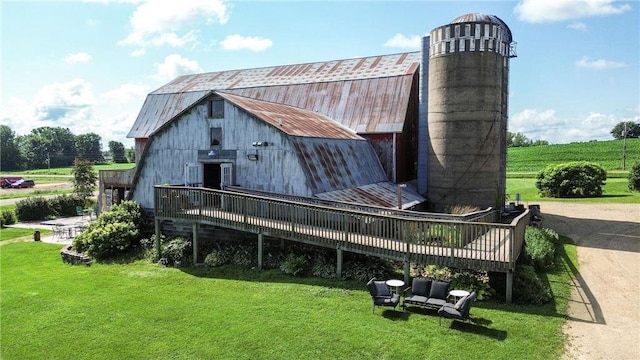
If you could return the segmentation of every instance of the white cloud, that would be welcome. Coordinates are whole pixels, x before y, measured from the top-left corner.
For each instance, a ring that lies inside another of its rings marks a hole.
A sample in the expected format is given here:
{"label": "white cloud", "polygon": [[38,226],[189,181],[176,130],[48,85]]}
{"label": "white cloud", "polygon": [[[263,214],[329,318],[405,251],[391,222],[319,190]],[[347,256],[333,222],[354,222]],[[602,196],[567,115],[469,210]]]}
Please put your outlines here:
{"label": "white cloud", "polygon": [[111,140],[120,141],[128,147],[133,145],[133,141],[126,136],[135,120],[139,110],[145,98],[147,90],[138,84],[126,84],[115,90],[110,91],[100,96],[101,101],[97,102],[90,83],[83,79],[75,79],[65,82],[55,83],[45,86],[36,93],[31,101],[17,98],[10,98],[0,110],[0,123],[8,126],[19,135],[29,134],[34,129],[47,126],[68,128],[74,134],[78,135],[92,132],[101,136],[103,144],[107,144]]}
{"label": "white cloud", "polygon": [[613,5],[614,0],[522,0],[515,6],[514,11],[520,20],[531,23],[537,23],[563,21],[587,17],[619,14],[631,10],[631,6],[627,4],[617,6]]}
{"label": "white cloud", "polygon": [[109,100],[113,100],[120,103],[128,103],[132,101],[138,101],[143,100],[149,92],[148,86],[142,84],[126,83],[119,87],[119,88],[108,91],[100,95],[101,98]]}
{"label": "white cloud", "polygon": [[386,47],[390,47],[410,49],[420,49],[421,45],[421,39],[422,37],[418,35],[414,35],[410,37],[398,33],[393,37],[385,42],[384,45]]}
{"label": "white cloud", "polygon": [[581,31],[585,31],[587,30],[587,26],[585,23],[579,22],[575,22],[567,26],[568,28]]}
{"label": "white cloud", "polygon": [[157,69],[157,73],[152,77],[156,79],[166,81],[171,80],[181,75],[188,74],[199,73],[203,72],[203,70],[196,61],[185,58],[178,54],[173,54],[166,57],[163,63],[154,65]]}
{"label": "white cloud", "polygon": [[177,47],[196,42],[197,32],[193,30],[181,33],[184,28],[200,24],[203,20],[207,25],[216,22],[224,24],[228,21],[230,5],[223,0],[195,0],[165,1],[149,0],[140,4],[136,9],[130,19],[132,31],[125,39],[120,41],[119,45],[132,45],[144,47],[168,45]]}
{"label": "white cloud", "polygon": [[46,86],[38,91],[35,96],[33,103],[37,119],[45,121],[49,120],[55,122],[68,122],[70,119],[86,115],[86,109],[95,104],[95,98],[92,91],[90,83],[83,79],[74,79],[64,83],[54,83]]}
{"label": "white cloud", "polygon": [[238,34],[234,34],[226,37],[221,43],[223,49],[228,50],[248,50],[256,52],[263,51],[272,46],[272,41],[269,39],[258,37],[252,37],[250,36],[246,37]]}
{"label": "white cloud", "polygon": [[90,54],[83,52],[79,52],[81,53],[72,53],[65,56],[64,61],[65,63],[70,64],[86,63],[92,60],[92,58]]}
{"label": "white cloud", "polygon": [[512,116],[509,121],[509,131],[513,133],[519,132],[533,140],[545,140],[552,144],[559,143],[581,142],[593,140],[612,140],[610,132],[613,127],[618,123],[622,121],[630,121],[640,118],[640,116],[630,117],[624,117],[614,114],[606,114],[595,112],[590,112],[586,114],[582,114],[573,119],[556,116],[556,110],[551,109],[540,111],[533,109],[526,109]]}
{"label": "white cloud", "polygon": [[575,62],[575,65],[580,68],[585,68],[599,70],[618,68],[622,68],[628,66],[624,63],[618,62],[604,59],[590,60],[586,55],[579,60]]}

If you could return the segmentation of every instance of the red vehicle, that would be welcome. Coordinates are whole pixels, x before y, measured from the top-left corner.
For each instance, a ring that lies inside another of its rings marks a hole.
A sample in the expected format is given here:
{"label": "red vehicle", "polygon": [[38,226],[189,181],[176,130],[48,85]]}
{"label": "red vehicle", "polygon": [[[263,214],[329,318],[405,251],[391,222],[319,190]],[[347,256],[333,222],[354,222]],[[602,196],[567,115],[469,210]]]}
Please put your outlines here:
{"label": "red vehicle", "polygon": [[30,188],[35,186],[35,182],[32,180],[27,180],[24,179],[13,182],[11,185],[11,188]]}
{"label": "red vehicle", "polygon": [[0,177],[0,187],[5,188],[11,188],[13,183],[15,183],[17,181],[24,180],[24,178],[23,177],[15,176],[9,176],[5,177]]}

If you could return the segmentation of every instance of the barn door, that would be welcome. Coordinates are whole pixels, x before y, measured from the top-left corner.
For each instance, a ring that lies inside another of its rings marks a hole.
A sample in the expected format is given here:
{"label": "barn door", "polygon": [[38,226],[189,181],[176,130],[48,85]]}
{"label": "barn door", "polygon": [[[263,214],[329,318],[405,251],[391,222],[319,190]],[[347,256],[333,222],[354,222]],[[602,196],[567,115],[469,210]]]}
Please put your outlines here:
{"label": "barn door", "polygon": [[186,163],[185,166],[184,182],[184,186],[189,186],[194,187],[201,186],[202,183],[200,173],[200,164],[196,163]]}
{"label": "barn door", "polygon": [[221,173],[221,189],[223,189],[227,186],[229,186],[233,184],[233,164],[231,163],[222,163],[221,165],[220,163]]}

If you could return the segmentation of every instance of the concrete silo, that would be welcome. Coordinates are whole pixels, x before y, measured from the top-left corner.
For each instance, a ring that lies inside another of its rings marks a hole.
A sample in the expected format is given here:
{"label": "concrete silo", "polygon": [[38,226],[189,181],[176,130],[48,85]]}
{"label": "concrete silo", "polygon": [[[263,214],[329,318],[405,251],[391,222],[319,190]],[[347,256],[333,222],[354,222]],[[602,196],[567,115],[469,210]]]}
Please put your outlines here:
{"label": "concrete silo", "polygon": [[428,133],[427,180],[428,198],[435,210],[445,210],[455,205],[470,205],[484,208],[503,204],[504,199],[506,176],[506,145],[509,59],[515,56],[511,32],[507,25],[496,16],[481,14],[468,14],[455,19],[449,24],[436,28],[429,33],[428,89],[427,112]]}

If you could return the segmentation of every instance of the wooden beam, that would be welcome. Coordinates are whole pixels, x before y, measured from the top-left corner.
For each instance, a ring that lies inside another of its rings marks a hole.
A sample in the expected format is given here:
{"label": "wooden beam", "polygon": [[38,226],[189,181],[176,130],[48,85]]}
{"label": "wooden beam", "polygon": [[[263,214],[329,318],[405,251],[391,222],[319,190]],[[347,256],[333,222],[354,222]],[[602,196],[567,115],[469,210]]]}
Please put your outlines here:
{"label": "wooden beam", "polygon": [[197,264],[198,254],[198,236],[199,224],[198,222],[194,222],[193,224],[192,222],[192,235],[193,261],[193,265]]}
{"label": "wooden beam", "polygon": [[509,270],[506,274],[506,302],[507,304],[511,304],[512,300],[513,286],[513,270]]}
{"label": "wooden beam", "polygon": [[156,253],[155,262],[159,261],[161,253],[161,243],[160,224],[160,220],[156,218],[155,219],[155,235],[156,245],[155,243],[156,249]]}
{"label": "wooden beam", "polygon": [[342,249],[338,248],[337,251],[337,268],[336,270],[337,280],[341,280],[342,278],[342,273],[343,257],[343,253]]}
{"label": "wooden beam", "polygon": [[263,235],[262,233],[258,233],[258,269],[262,270],[263,266]]}

